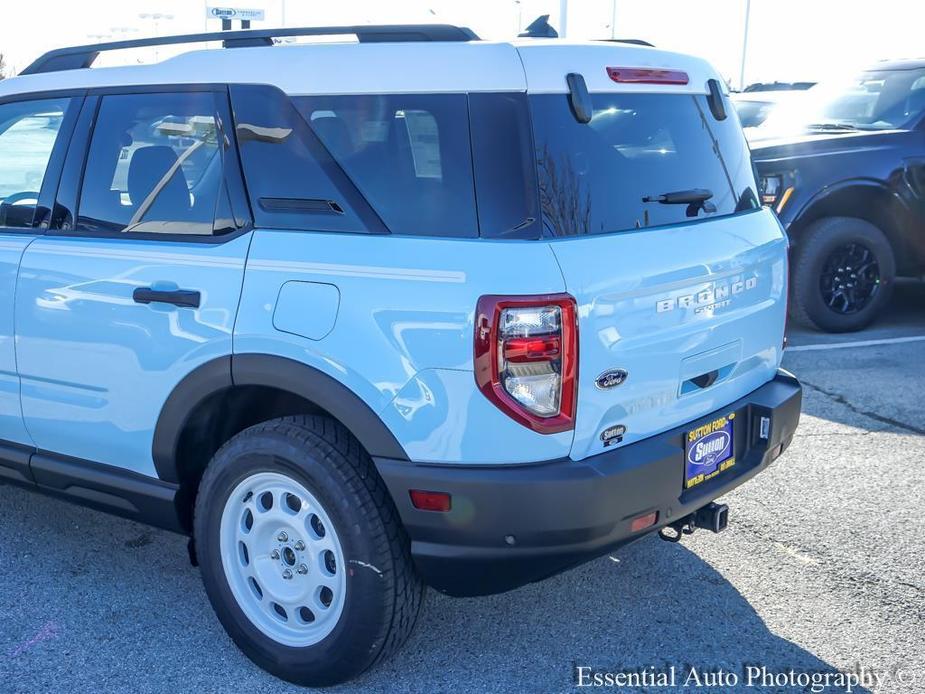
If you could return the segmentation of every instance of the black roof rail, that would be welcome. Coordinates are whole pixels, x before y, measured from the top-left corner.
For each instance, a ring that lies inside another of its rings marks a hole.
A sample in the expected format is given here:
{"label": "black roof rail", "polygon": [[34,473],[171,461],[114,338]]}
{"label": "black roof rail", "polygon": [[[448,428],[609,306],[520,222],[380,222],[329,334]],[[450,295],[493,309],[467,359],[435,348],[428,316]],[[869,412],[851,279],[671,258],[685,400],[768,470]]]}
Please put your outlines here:
{"label": "black roof rail", "polygon": [[45,53],[18,74],[23,75],[89,68],[101,52],[145,47],[213,41],[222,41],[225,48],[273,45],[273,38],[304,36],[355,35],[360,43],[391,42],[451,42],[479,40],[478,36],[468,28],[442,24],[368,25],[288,28],[227,31],[168,36],[94,44],[56,49]]}

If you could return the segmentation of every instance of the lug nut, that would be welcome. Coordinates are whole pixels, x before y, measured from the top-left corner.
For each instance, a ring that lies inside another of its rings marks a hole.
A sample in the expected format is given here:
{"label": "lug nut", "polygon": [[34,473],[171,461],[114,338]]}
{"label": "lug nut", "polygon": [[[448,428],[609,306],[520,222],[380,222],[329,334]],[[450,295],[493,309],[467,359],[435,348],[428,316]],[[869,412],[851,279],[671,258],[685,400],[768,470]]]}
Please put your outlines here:
{"label": "lug nut", "polygon": [[270,555],[272,559],[277,560],[281,557],[279,551],[274,549],[271,553]]}
{"label": "lug nut", "polygon": [[291,570],[287,568],[287,569],[284,570],[282,575],[284,579],[288,579],[287,580],[292,578],[293,574]]}
{"label": "lug nut", "polygon": [[288,536],[286,532],[281,532],[278,536],[278,541],[282,542],[286,542],[288,540]]}
{"label": "lug nut", "polygon": [[298,568],[298,573],[302,575],[307,574],[308,570],[308,568],[306,564],[300,564]]}
{"label": "lug nut", "polygon": [[299,540],[295,543],[294,548],[298,551],[302,551],[305,549],[305,545],[303,541]]}

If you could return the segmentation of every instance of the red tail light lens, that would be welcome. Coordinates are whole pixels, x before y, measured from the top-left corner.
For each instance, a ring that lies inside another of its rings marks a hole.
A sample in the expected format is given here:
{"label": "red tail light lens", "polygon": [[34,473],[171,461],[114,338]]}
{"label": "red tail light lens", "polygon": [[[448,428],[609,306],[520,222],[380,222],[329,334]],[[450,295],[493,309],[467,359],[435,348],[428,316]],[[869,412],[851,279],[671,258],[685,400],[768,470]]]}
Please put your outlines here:
{"label": "red tail light lens", "polygon": [[689,83],[689,77],[687,73],[679,70],[644,68],[616,67],[606,67],[607,74],[614,82],[623,83],[659,84],[676,85],[685,85]]}
{"label": "red tail light lens", "polygon": [[560,356],[560,336],[545,336],[538,337],[510,338],[504,342],[504,360],[508,362],[523,363],[540,360],[551,359]]}
{"label": "red tail light lens", "polygon": [[575,425],[578,348],[575,299],[566,293],[523,297],[483,296],[478,303],[475,326],[475,365],[477,386],[492,402],[512,418],[539,433],[549,434],[570,430]]}

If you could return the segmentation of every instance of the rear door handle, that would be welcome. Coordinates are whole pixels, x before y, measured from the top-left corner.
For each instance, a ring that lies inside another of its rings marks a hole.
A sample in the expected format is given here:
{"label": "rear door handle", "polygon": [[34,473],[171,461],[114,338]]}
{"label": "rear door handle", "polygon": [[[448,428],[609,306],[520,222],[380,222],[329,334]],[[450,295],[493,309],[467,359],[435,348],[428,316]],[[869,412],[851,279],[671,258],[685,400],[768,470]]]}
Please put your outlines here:
{"label": "rear door handle", "polygon": [[155,303],[168,303],[180,307],[200,308],[201,295],[199,291],[182,289],[170,290],[156,290],[149,287],[147,288],[136,288],[133,292],[133,300],[137,303],[146,304]]}

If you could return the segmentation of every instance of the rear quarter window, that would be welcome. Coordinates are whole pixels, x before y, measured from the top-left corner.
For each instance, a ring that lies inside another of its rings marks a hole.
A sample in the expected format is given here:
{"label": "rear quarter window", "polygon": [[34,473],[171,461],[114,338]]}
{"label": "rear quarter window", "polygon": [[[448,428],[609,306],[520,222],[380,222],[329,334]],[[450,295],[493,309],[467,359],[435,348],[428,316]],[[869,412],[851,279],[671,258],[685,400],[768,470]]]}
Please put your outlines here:
{"label": "rear quarter window", "polygon": [[462,237],[475,237],[479,234],[472,169],[467,96],[463,94],[381,94],[375,95],[304,96],[294,98],[294,103],[328,151],[393,234]]}
{"label": "rear quarter window", "polygon": [[366,233],[383,231],[381,221],[369,207],[314,133],[287,95],[274,87],[259,85],[232,85],[230,90],[234,112],[235,130],[255,223],[261,227],[313,231],[350,232]]}
{"label": "rear quarter window", "polygon": [[541,227],[529,108],[526,93],[474,93],[469,96],[470,124],[480,231],[481,236],[492,238],[540,238]]}
{"label": "rear quarter window", "polygon": [[748,149],[731,105],[726,106],[729,117],[720,122],[711,116],[705,97],[680,94],[654,94],[594,93],[592,122],[580,124],[571,113],[567,95],[538,95],[530,96],[544,232],[551,236],[599,234],[693,221],[686,204],[669,205],[642,201],[647,197],[691,189],[708,189],[712,194],[709,211],[700,210],[694,217],[700,219],[728,215],[757,205]]}

